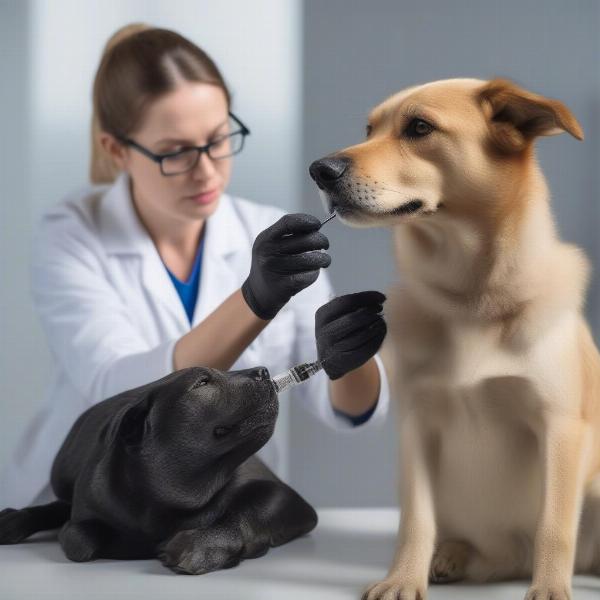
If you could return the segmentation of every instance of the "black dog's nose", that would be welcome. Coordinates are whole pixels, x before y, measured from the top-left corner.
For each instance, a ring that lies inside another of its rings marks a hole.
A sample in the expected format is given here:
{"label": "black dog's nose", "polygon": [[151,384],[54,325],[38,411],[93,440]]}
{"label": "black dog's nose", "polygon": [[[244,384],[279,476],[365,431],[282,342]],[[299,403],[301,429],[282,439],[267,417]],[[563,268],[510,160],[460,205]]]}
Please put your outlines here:
{"label": "black dog's nose", "polygon": [[344,156],[332,156],[317,160],[312,163],[309,168],[309,174],[320,187],[326,187],[340,179],[344,174],[351,163],[351,159]]}
{"label": "black dog's nose", "polygon": [[251,372],[251,375],[255,380],[260,381],[265,380],[270,378],[270,374],[267,368],[263,367],[258,367]]}

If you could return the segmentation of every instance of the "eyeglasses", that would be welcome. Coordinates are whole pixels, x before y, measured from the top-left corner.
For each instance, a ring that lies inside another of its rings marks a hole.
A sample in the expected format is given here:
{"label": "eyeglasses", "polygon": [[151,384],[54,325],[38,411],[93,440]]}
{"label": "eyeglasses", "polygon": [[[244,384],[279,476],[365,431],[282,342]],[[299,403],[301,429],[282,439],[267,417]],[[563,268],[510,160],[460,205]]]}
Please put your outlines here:
{"label": "eyeglasses", "polygon": [[243,148],[245,137],[250,134],[250,130],[230,111],[229,116],[240,129],[218,137],[204,146],[187,146],[177,151],[163,154],[156,154],[129,138],[116,136],[121,142],[134,148],[155,162],[159,163],[161,172],[164,176],[178,175],[194,169],[198,164],[201,154],[206,153],[212,160],[218,160],[230,157],[240,152]]}

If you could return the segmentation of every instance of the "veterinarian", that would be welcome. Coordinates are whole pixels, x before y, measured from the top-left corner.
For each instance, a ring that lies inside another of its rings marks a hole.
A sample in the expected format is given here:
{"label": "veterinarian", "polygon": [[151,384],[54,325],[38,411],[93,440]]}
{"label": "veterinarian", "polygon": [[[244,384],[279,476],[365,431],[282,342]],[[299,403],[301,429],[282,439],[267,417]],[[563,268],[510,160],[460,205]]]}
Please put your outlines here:
{"label": "veterinarian", "polygon": [[[382,422],[388,407],[388,384],[369,327],[358,327],[342,353],[326,327],[315,328],[315,312],[335,296],[324,268],[329,265],[328,243],[316,218],[309,215],[285,215],[283,210],[230,196],[225,192],[231,176],[232,156],[241,150],[249,129],[231,112],[229,92],[217,67],[202,50],[175,32],[134,24],[117,31],[107,43],[93,86],[91,186],[74,194],[44,213],[35,240],[32,269],[32,295],[55,363],[55,373],[43,407],[26,430],[0,480],[0,506],[23,506],[53,500],[48,479],[53,458],[77,416],[92,404],[185,367],[203,365],[231,371],[262,365],[274,374],[301,362],[316,360],[318,352],[338,352],[335,378],[322,372],[295,390],[301,403],[337,431],[354,430]],[[277,432],[258,455],[276,471],[281,440]]]}

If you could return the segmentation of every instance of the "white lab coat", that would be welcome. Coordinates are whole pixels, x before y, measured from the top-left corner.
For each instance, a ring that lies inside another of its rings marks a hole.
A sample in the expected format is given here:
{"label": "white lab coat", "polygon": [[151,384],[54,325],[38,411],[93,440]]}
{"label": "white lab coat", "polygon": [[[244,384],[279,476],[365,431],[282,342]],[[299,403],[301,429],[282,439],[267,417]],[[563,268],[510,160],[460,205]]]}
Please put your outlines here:
{"label": "white lab coat", "polygon": [[[54,362],[54,378],[46,394],[45,403],[29,424],[0,478],[0,507],[18,507],[55,498],[48,484],[52,461],[76,417],[94,403],[173,372],[173,351],[176,341],[191,328],[182,304],[153,243],[137,216],[131,200],[128,174],[122,173],[111,186],[92,186],[78,192],[43,213],[34,241],[31,280],[33,298]],[[199,292],[191,327],[196,326],[242,284],[250,269],[252,244],[257,234],[280,218],[285,211],[224,194],[215,213],[207,220]],[[230,368],[234,370],[264,365],[273,375],[301,362],[316,360],[314,312],[334,296],[326,271],[322,270],[316,282],[292,298]],[[322,372],[292,391],[299,401],[337,431],[351,431],[376,426],[386,415],[389,402],[388,384],[380,358],[376,356],[382,383],[377,408],[368,422],[355,428],[334,413],[328,397],[326,375]],[[284,441],[278,438],[277,432],[258,454],[272,468],[278,472],[278,449]]]}

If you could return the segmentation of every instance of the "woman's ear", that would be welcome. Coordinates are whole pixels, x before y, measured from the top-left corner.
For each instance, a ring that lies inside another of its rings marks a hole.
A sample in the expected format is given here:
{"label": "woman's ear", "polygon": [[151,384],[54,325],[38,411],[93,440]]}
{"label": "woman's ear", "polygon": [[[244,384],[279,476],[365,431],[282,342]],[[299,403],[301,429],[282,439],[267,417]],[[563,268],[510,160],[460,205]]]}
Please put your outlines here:
{"label": "woman's ear", "polygon": [[516,152],[524,149],[538,136],[547,136],[567,132],[579,140],[583,140],[583,132],[577,120],[572,113],[562,102],[530,92],[505,79],[493,79],[478,90],[478,100],[488,121],[493,143],[503,152]]}
{"label": "woman's ear", "polygon": [[128,156],[127,148],[112,135],[106,132],[99,132],[98,137],[101,146],[106,155],[111,158],[117,167],[121,170],[125,170],[127,163],[127,154]]}

